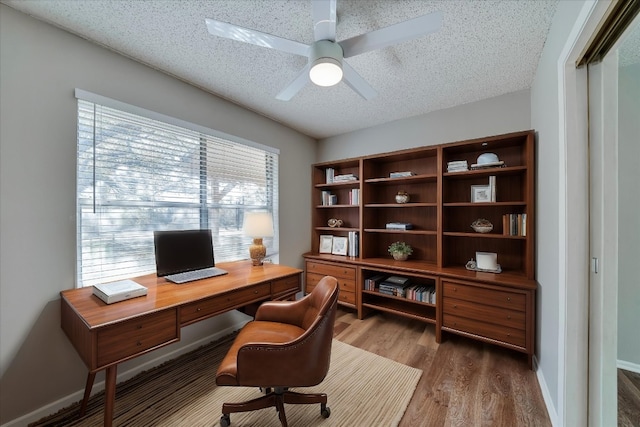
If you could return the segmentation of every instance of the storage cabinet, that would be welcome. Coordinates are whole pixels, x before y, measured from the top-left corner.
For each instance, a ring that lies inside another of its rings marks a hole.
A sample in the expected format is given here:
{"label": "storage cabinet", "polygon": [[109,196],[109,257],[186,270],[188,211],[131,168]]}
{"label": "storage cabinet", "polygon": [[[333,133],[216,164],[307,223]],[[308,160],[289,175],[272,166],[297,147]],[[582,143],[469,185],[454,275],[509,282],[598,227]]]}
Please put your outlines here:
{"label": "storage cabinet", "polygon": [[[531,366],[535,319],[535,191],[534,131],[521,132],[316,164],[312,168],[312,247],[306,258],[307,293],[325,274],[334,275],[341,283],[341,303],[356,308],[360,319],[372,310],[389,312],[435,324],[436,339],[440,341],[443,332],[460,334],[507,347],[527,354]],[[432,286],[436,289],[435,302],[422,302],[385,294],[366,288],[365,281],[379,274],[408,277],[414,283]],[[356,231],[359,251],[354,257],[320,252],[320,235],[346,236]],[[468,270],[465,266],[479,252],[496,253],[501,273]],[[386,249],[394,241],[404,241],[412,246],[413,252],[408,261],[394,261]],[[474,186],[487,186],[492,182],[493,196],[484,200],[471,194]],[[494,227],[489,233],[479,233],[470,224],[479,219],[488,220]],[[490,166],[476,165],[479,155],[494,153],[500,161]],[[328,222],[331,218],[342,220],[342,227],[329,227]],[[456,170],[448,170],[452,161],[469,166]],[[330,181],[331,175],[349,175],[349,180]],[[409,201],[396,201],[397,193],[407,193]],[[391,228],[391,223],[410,224],[407,229]]]}
{"label": "storage cabinet", "polygon": [[352,266],[348,266],[338,263],[332,263],[312,261],[307,261],[305,270],[306,274],[306,286],[305,293],[311,292],[317,283],[325,276],[334,276],[337,280],[340,291],[339,296],[339,304],[348,306],[352,308],[356,308],[357,301],[356,294],[356,268]]}
{"label": "storage cabinet", "polygon": [[533,290],[523,290],[471,282],[463,282],[443,279],[442,288],[442,330],[469,336],[492,342],[524,352],[531,357],[533,353],[533,337],[532,330],[534,318],[533,314],[534,294]]}

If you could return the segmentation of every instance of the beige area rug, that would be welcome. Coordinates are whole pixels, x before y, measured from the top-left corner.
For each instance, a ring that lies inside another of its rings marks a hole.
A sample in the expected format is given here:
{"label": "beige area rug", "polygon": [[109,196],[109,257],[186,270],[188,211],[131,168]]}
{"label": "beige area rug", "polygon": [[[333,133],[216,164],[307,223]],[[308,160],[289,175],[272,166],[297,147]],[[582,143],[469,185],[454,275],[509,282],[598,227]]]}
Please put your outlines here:
{"label": "beige area rug", "polygon": [[[222,343],[218,342],[201,348],[139,375],[117,386],[114,420],[114,426],[157,426],[174,427],[219,426],[222,403],[244,401],[261,395],[258,388],[217,387],[215,383],[215,373],[233,338]],[[372,426],[397,426],[403,415],[422,374],[421,370],[410,367],[338,341],[333,340],[330,370],[324,381],[318,386],[296,390],[327,393],[331,416],[325,420],[320,414],[320,405],[284,405],[289,426],[293,427]],[[37,426],[103,426],[103,392],[90,399],[86,416],[79,420],[77,416],[78,405],[67,408],[32,425]],[[252,412],[231,414],[231,427],[252,426],[276,427],[280,425],[275,408],[269,408]]]}

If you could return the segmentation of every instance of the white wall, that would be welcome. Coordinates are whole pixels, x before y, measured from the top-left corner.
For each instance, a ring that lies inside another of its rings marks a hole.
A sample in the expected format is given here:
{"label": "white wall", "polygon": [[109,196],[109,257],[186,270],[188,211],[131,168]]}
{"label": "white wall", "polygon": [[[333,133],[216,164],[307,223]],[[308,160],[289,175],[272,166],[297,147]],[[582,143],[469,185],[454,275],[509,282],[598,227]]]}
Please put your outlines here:
{"label": "white wall", "polygon": [[[303,267],[301,255],[310,249],[310,164],[315,161],[315,140],[272,121],[56,28],[33,19],[4,5],[0,5],[0,174],[0,424],[7,423],[46,405],[53,403],[85,388],[86,368],[60,328],[59,292],[74,287],[75,240],[76,102],[74,88],[82,89],[280,149],[280,263]],[[243,318],[231,314],[182,329],[182,341],[120,366],[119,372],[134,370],[143,363],[235,326]]]}
{"label": "white wall", "polygon": [[638,188],[640,173],[638,169],[638,159],[640,159],[640,91],[640,63],[620,68],[618,83],[618,164],[619,168],[618,183],[619,199],[618,212],[619,216],[618,251],[618,361],[627,369],[631,368],[640,369],[640,341],[638,337],[638,326],[640,319],[640,282],[637,266],[640,259],[640,192]]}
{"label": "white wall", "polygon": [[318,162],[388,152],[400,149],[433,145],[530,129],[530,99],[528,89],[513,93],[427,114],[376,126],[321,140],[318,145]]}

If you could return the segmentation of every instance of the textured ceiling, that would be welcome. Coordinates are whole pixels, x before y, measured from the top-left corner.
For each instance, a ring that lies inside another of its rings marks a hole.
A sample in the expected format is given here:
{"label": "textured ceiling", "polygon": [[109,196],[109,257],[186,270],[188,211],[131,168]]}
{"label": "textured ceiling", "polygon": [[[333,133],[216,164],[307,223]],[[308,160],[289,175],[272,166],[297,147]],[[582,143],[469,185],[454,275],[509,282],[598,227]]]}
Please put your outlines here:
{"label": "textured ceiling", "polygon": [[217,19],[308,44],[314,42],[310,0],[200,0],[62,1],[0,0],[5,4],[153,67],[316,138],[323,138],[504,94],[530,88],[558,0],[463,1],[337,0],[337,41],[384,27],[435,11],[443,12],[443,26],[439,32],[345,60],[379,93],[377,98],[367,101],[361,98],[344,83],[326,89],[308,84],[291,101],[279,101],[274,98],[305,66],[307,59],[295,55],[213,36],[206,31],[205,18]]}

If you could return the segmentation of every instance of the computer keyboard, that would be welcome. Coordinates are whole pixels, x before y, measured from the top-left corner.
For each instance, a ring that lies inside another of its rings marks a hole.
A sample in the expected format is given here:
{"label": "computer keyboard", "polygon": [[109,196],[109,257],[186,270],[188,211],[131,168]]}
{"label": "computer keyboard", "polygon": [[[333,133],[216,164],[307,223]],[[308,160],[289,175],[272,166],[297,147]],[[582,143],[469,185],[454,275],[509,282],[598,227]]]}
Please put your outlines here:
{"label": "computer keyboard", "polygon": [[165,276],[166,279],[172,282],[179,284],[212,277],[223,275],[228,273],[227,271],[216,267],[215,267],[191,271],[169,275]]}

